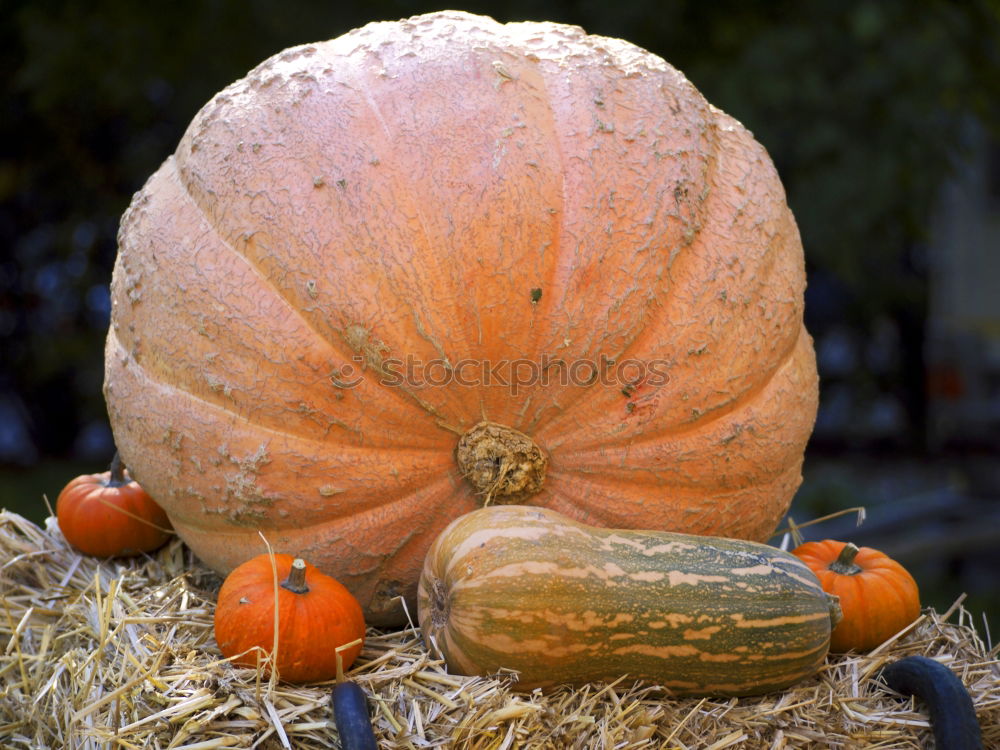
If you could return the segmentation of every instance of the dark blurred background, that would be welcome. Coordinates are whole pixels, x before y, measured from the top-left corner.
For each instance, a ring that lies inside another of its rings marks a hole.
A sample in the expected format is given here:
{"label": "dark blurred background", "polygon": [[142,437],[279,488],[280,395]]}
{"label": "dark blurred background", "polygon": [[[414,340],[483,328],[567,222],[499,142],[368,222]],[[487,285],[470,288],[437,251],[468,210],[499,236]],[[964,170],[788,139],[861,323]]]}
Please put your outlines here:
{"label": "dark blurred background", "polygon": [[[862,504],[869,518],[860,529],[851,515],[805,530],[807,538],[844,538],[883,549],[911,568],[923,588],[925,601],[943,611],[964,591],[972,613],[1000,614],[1000,66],[1000,2],[916,2],[912,0],[823,0],[756,3],[739,0],[499,0],[458,6],[503,20],[551,20],[581,25],[591,33],[623,37],[662,56],[686,74],[709,101],[741,120],[769,150],[780,172],[803,236],[808,268],[807,325],[815,338],[822,383],[821,408],[792,515],[799,522]],[[0,505],[41,521],[64,483],[77,473],[101,470],[114,452],[102,396],[103,342],[109,315],[108,291],[118,220],[136,190],[174,148],[193,115],[211,95],[283,47],[333,37],[369,21],[395,19],[443,7],[407,0],[340,1],[177,0],[173,2],[5,0],[0,25],[0,78],[3,88],[0,161]]]}

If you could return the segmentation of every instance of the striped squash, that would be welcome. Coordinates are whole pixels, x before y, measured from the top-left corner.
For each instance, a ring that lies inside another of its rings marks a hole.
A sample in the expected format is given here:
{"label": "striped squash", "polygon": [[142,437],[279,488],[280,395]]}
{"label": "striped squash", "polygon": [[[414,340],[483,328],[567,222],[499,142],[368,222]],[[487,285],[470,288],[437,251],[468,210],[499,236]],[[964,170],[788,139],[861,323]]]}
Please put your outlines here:
{"label": "striped squash", "polygon": [[586,526],[550,510],[507,504],[479,509],[456,519],[437,537],[426,558],[418,590],[418,613],[424,639],[431,652],[441,654],[453,672],[474,675],[507,669],[519,671],[518,689],[612,680],[622,675],[657,682],[677,695],[751,695],[782,689],[814,674],[825,659],[839,608],[823,591],[815,575],[797,558],[776,548],[752,542],[651,531],[616,530]]}

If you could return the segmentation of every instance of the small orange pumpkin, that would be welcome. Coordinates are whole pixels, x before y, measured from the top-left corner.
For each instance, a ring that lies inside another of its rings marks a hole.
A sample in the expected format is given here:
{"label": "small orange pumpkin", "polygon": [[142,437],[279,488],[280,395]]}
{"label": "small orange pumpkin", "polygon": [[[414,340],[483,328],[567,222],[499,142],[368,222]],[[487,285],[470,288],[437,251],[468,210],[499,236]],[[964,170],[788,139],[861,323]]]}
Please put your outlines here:
{"label": "small orange pumpkin", "polygon": [[908,571],[901,565],[876,549],[833,540],[804,543],[791,552],[798,557],[816,574],[826,592],[839,597],[843,618],[832,632],[830,650],[836,652],[871,650],[913,622],[920,615],[920,602],[918,586]]}
{"label": "small orange pumpkin", "polygon": [[60,493],[57,500],[56,513],[62,533],[70,544],[87,555],[102,557],[134,555],[153,550],[163,545],[171,535],[171,524],[164,510],[128,474],[117,452],[108,471],[97,474],[81,475],[71,480]]}
{"label": "small orange pumpkin", "polygon": [[[216,641],[223,655],[242,666],[257,666],[260,657],[271,652],[275,641],[275,613],[277,609],[277,654],[275,663],[280,678],[292,682],[309,682],[326,680],[337,676],[337,648],[355,641],[359,643],[340,652],[343,669],[348,669],[360,652],[365,632],[365,623],[360,604],[342,584],[301,559],[285,554],[274,554],[274,569],[269,554],[261,554],[235,568],[225,580],[219,592],[214,620]],[[281,582],[275,590],[275,570]]]}

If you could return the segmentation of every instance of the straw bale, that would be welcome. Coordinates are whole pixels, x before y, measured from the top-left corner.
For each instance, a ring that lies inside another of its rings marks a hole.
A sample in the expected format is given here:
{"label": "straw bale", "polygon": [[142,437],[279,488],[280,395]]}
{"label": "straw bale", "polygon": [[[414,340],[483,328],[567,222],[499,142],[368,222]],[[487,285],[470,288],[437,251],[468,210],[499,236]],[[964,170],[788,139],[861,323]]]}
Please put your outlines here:
{"label": "straw bale", "polygon": [[[176,750],[213,750],[217,748],[339,748],[329,702],[332,683],[297,686],[267,680],[257,670],[236,668],[221,658],[213,637],[213,605],[220,581],[177,538],[153,555],[121,560],[96,560],[70,550],[51,517],[43,528],[4,510],[0,514],[0,748],[160,748]],[[516,692],[514,674],[482,678],[453,675],[423,647],[417,628],[386,632],[369,629],[364,650],[349,675],[369,691],[380,748],[471,748],[487,750],[514,748],[777,750],[782,748],[915,749],[934,746],[922,706],[888,692],[876,677],[885,662],[917,653],[941,660],[960,676],[971,692],[983,730],[985,747],[1000,748],[1000,650],[982,641],[960,602],[943,615],[929,609],[906,631],[868,655],[831,656],[816,676],[784,692],[749,699],[672,699],[661,687],[620,679],[610,684],[527,693]]]}

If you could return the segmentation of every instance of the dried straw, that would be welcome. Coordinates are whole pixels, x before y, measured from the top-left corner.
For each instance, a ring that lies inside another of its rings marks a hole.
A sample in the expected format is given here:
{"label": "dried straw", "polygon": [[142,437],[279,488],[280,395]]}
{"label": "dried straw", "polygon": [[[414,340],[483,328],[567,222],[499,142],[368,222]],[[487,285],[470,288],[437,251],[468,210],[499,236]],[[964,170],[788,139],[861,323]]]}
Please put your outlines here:
{"label": "dried straw", "polygon": [[[213,639],[212,615],[219,578],[198,563],[178,539],[152,556],[106,561],[83,557],[69,549],[52,518],[44,530],[12,512],[0,511],[0,594],[0,748],[166,748],[184,750],[244,747],[265,748],[339,748],[329,704],[330,683],[305,686],[271,683],[253,670],[235,668],[221,658]],[[392,632],[369,631],[362,654],[349,674],[372,695],[376,734],[383,748],[563,748],[631,750],[637,748],[722,749],[841,748],[919,749],[933,745],[926,717],[913,702],[889,693],[876,678],[881,665],[905,655],[921,654],[942,660],[960,676],[973,696],[987,747],[1000,748],[1000,668],[996,649],[983,644],[960,602],[943,616],[928,610],[912,627],[870,654],[831,657],[816,676],[785,692],[749,699],[672,699],[659,687],[621,679],[611,684],[527,694],[512,691],[513,675],[484,679],[452,675],[426,651],[415,628]]]}

